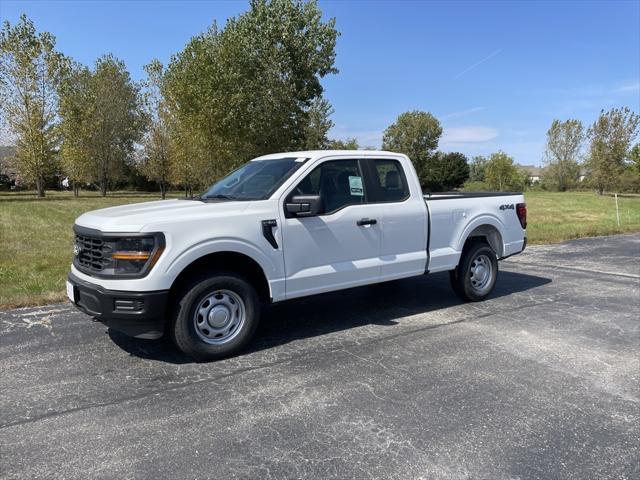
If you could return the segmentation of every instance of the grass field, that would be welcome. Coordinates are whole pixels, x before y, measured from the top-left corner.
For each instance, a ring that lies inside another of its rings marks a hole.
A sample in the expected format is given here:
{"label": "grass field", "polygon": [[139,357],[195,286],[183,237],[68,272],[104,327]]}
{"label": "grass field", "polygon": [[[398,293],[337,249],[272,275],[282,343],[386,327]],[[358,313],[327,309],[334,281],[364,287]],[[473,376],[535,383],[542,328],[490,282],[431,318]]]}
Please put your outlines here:
{"label": "grass field", "polygon": [[[158,194],[134,193],[114,193],[103,199],[96,194],[83,192],[81,197],[76,200],[70,193],[48,192],[46,198],[38,199],[31,193],[22,192],[16,193],[0,192],[0,308],[42,304],[62,300],[64,296],[64,283],[71,259],[73,239],[72,227],[74,219],[83,212],[115,205],[159,199]],[[636,231],[640,231],[640,197],[619,197],[620,218],[621,226],[617,225],[614,197],[583,193],[563,193],[527,192],[526,197],[528,209],[528,239],[531,244],[559,242],[568,239]]]}

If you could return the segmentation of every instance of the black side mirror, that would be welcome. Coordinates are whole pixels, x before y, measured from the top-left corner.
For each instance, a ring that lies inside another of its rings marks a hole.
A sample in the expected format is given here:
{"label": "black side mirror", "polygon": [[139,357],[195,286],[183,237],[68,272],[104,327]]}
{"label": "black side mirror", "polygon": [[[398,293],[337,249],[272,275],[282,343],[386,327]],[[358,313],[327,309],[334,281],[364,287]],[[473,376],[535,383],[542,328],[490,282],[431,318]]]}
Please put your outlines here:
{"label": "black side mirror", "polygon": [[322,200],[320,195],[298,195],[290,198],[285,204],[285,210],[287,214],[297,217],[304,217],[315,216],[321,213],[322,209]]}

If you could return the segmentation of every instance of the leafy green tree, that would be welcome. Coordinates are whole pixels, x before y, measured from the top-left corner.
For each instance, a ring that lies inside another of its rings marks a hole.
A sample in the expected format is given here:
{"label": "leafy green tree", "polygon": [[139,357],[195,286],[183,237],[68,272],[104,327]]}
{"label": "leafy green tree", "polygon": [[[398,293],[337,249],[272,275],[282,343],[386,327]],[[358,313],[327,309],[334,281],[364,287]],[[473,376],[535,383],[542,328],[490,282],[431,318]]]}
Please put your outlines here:
{"label": "leafy green tree", "polygon": [[162,84],[164,76],[164,67],[158,60],[154,60],[149,64],[145,66],[147,77],[144,83],[144,108],[149,123],[149,127],[143,139],[143,152],[140,170],[147,179],[156,182],[160,189],[162,199],[165,199],[171,170],[171,135],[168,121],[169,113],[161,93]]}
{"label": "leafy green tree", "polygon": [[547,142],[545,152],[545,158],[544,183],[559,191],[565,191],[575,185],[579,174],[579,157],[584,138],[584,129],[582,124],[579,120],[572,119],[564,121],[554,120],[547,133]]}
{"label": "leafy green tree", "polygon": [[428,190],[433,192],[442,191],[449,191],[461,187],[469,177],[469,166],[467,157],[464,154],[457,152],[446,153],[438,152],[428,158],[424,185]]}
{"label": "leafy green tree", "polygon": [[[206,32],[193,38],[170,62],[163,85],[163,93],[180,134],[181,141],[177,143],[188,147],[198,160],[209,165],[206,174],[218,177],[250,158],[264,153],[300,149],[312,144],[322,143],[328,124],[327,117],[330,111],[327,103],[318,101],[324,92],[319,79],[338,70],[334,67],[337,32],[334,19],[323,21],[316,1],[286,0],[251,0],[249,11],[229,20],[221,30],[215,24]],[[177,158],[187,158],[184,153]]]}
{"label": "leafy green tree", "polygon": [[74,196],[78,196],[81,183],[87,183],[93,181],[92,166],[92,141],[94,133],[89,122],[89,107],[91,103],[91,72],[85,67],[76,63],[60,86],[59,116],[61,120],[59,127],[62,140],[60,152],[62,170],[71,182]]}
{"label": "leafy green tree", "polygon": [[16,138],[16,152],[14,163],[19,175],[28,182],[35,183],[38,197],[45,197],[45,181],[56,169],[56,153],[59,142],[56,126],[58,102],[58,88],[68,69],[69,61],[65,56],[55,50],[55,37],[47,32],[37,33],[33,23],[24,13],[13,27],[8,21],[4,22],[0,35],[0,115],[7,123],[10,131]]}
{"label": "leafy green tree", "polygon": [[522,189],[524,181],[523,175],[515,164],[513,158],[500,151],[499,152],[491,154],[486,164],[485,173],[485,181],[491,189],[502,191]]}
{"label": "leafy green tree", "polygon": [[183,129],[181,123],[175,123],[171,127],[172,160],[170,164],[170,168],[169,183],[180,186],[184,189],[185,197],[193,196],[194,190],[205,186],[208,182],[207,178],[215,178],[208,169],[211,166],[206,157],[201,154],[201,150],[202,140],[193,134],[194,129]]}
{"label": "leafy green tree", "polygon": [[135,143],[141,139],[145,124],[145,118],[142,112],[139,86],[132,81],[124,62],[111,55],[107,55],[98,59],[91,81],[91,96],[92,102],[90,114],[90,124],[94,129],[93,143],[94,153],[93,158],[96,163],[98,180],[102,195],[105,197],[110,181],[120,178],[124,163],[130,160],[134,152]]}
{"label": "leafy green tree", "polygon": [[602,110],[598,118],[588,130],[588,136],[590,140],[589,156],[587,163],[590,181],[600,194],[614,186],[623,172],[626,160],[630,152],[630,146],[638,134],[638,127],[640,123],[640,116],[628,108],[613,108],[606,112]]}
{"label": "leafy green tree", "polygon": [[469,165],[469,182],[484,182],[485,178],[485,173],[487,161],[488,161],[486,157],[482,156],[474,156]]}
{"label": "leafy green tree", "polygon": [[99,184],[102,195],[105,196],[110,184],[123,177],[125,163],[131,160],[136,142],[140,141],[145,125],[145,117],[142,111],[139,87],[131,79],[123,62],[109,54],[98,59],[93,72],[84,67],[77,67],[68,81],[63,83],[61,90],[61,108],[62,130],[65,134],[62,147],[66,173],[75,180],[90,180]]}
{"label": "leafy green tree", "polygon": [[328,132],[333,127],[333,123],[329,117],[334,112],[329,102],[325,98],[317,97],[314,101],[307,113],[308,117],[305,129],[305,144],[304,148],[310,150],[325,149],[329,147],[330,141],[328,138]]}
{"label": "leafy green tree", "polygon": [[328,148],[336,150],[359,150],[360,147],[356,138],[347,138],[343,140],[338,140],[334,139],[329,141]]}
{"label": "leafy green tree", "polygon": [[439,121],[430,113],[416,110],[400,114],[395,122],[386,129],[383,136],[383,149],[399,152],[408,155],[414,165],[422,185],[427,186],[429,169],[428,161],[437,148],[439,140],[442,134],[442,128]]}

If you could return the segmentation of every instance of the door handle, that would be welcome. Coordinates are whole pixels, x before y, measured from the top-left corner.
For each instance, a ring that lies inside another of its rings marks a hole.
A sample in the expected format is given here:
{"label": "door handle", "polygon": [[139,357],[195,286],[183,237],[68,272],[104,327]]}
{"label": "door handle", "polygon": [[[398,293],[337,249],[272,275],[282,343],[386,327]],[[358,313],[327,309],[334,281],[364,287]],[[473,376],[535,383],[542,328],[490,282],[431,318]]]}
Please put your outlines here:
{"label": "door handle", "polygon": [[372,219],[364,218],[357,221],[357,226],[360,226],[373,225],[377,224],[377,220],[376,219]]}

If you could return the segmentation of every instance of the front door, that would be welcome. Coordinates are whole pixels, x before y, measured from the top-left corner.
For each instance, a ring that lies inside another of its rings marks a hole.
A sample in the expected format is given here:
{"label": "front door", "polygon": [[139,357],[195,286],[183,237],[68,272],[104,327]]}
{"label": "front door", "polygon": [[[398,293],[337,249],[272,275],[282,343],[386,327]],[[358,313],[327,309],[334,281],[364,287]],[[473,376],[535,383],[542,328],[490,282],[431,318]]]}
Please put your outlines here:
{"label": "front door", "polygon": [[363,163],[358,159],[326,160],[304,177],[288,195],[321,195],[323,207],[319,216],[283,218],[283,245],[285,264],[287,298],[291,298],[376,282],[380,274],[381,227],[378,219],[379,205],[369,203],[363,175]]}

